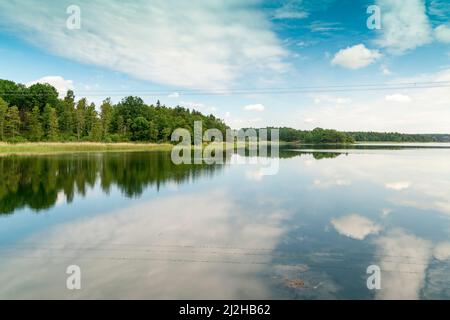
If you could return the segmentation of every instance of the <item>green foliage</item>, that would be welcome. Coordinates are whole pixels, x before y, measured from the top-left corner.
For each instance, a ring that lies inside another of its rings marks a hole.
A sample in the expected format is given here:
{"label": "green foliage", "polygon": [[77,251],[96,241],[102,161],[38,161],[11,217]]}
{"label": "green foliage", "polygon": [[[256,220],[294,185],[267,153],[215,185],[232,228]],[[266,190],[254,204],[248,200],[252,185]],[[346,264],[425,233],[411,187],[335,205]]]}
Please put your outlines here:
{"label": "green foliage", "polygon": [[7,112],[6,115],[6,132],[8,137],[14,139],[18,136],[20,127],[20,117],[19,110],[17,106],[12,106],[14,107],[9,107]]}
{"label": "green foliage", "polygon": [[45,135],[48,141],[57,141],[59,136],[58,135],[58,120],[55,108],[52,108],[48,103],[44,109],[44,110],[42,118],[43,118],[43,122]]}
{"label": "green foliage", "polygon": [[[155,106],[145,104],[141,98],[131,96],[125,98],[117,104],[112,104],[110,97],[104,100],[98,113],[95,105],[82,98],[76,101],[73,91],[69,90],[63,100],[58,98],[58,94],[55,88],[47,84],[36,84],[29,87],[6,80],[0,80],[0,140],[11,139],[21,135],[32,141],[108,141],[117,142],[134,141],[165,142],[170,141],[172,131],[177,128],[185,128],[191,132],[195,121],[202,121],[204,130],[215,127],[223,132],[228,128],[222,120],[216,118],[212,115],[206,116],[194,110],[185,109],[181,107],[169,108],[163,105],[158,101]],[[8,106],[18,105],[16,109],[7,108]]]}
{"label": "green foliage", "polygon": [[[48,140],[53,141],[106,141],[119,142],[131,141],[164,142],[170,141],[173,130],[177,128],[185,128],[193,135],[194,121],[201,121],[203,130],[214,128],[220,130],[225,136],[225,132],[228,127],[222,120],[210,115],[206,116],[195,110],[191,110],[178,106],[174,108],[169,108],[157,101],[156,105],[147,105],[141,98],[130,96],[125,98],[117,104],[113,104],[109,98],[103,101],[98,113],[95,105],[82,98],[76,102],[74,94],[70,89],[64,99],[58,99],[58,93],[55,88],[47,84],[36,84],[29,87],[6,80],[0,80],[0,141],[26,138],[32,141]],[[317,128],[311,131],[306,131],[283,127],[279,129],[280,141],[316,144],[331,143],[352,143],[356,141],[434,142],[441,141],[450,141],[450,135],[408,135],[396,133],[356,132],[341,132],[334,130]]]}
{"label": "green foliage", "polygon": [[[298,130],[291,128],[284,127],[275,129],[279,129],[279,140],[285,142],[294,142],[312,144],[340,144],[353,143],[354,139],[349,135],[345,133],[334,130],[328,129],[316,128],[311,131],[306,131]],[[270,141],[270,130],[276,128],[267,128],[268,134],[268,138]]]}
{"label": "green foliage", "polygon": [[105,139],[107,137],[110,131],[110,127],[111,125],[113,108],[112,105],[110,98],[106,98],[108,99],[104,100],[101,106],[101,121],[102,128],[103,130],[102,135]]}
{"label": "green foliage", "polygon": [[386,133],[372,132],[348,132],[356,141],[375,142],[387,142],[385,141],[394,142],[450,142],[450,135],[442,134],[404,134],[393,132]]}
{"label": "green foliage", "polygon": [[0,141],[4,141],[5,139],[5,132],[6,120],[6,116],[8,109],[8,103],[0,97]]}
{"label": "green foliage", "polygon": [[31,112],[27,112],[26,118],[28,133],[28,137],[30,141],[40,141],[43,135],[42,121],[41,120],[40,110],[38,106],[35,106],[32,110]]}

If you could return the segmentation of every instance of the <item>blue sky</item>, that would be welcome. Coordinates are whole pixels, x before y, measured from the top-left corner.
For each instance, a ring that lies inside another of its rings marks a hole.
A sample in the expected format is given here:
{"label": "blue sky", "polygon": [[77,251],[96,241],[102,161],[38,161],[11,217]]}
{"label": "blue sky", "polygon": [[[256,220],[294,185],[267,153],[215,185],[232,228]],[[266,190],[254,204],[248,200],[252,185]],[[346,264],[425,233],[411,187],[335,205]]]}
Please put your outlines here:
{"label": "blue sky", "polygon": [[[118,0],[76,1],[53,1],[11,0],[0,2],[0,77],[23,83],[50,82],[63,93],[68,88],[74,89],[76,97],[85,97],[97,103],[110,95],[115,101],[129,94],[140,95],[150,104],[158,100],[170,106],[181,105],[219,116],[233,127],[276,125],[310,129],[318,126],[346,130],[367,130],[413,132],[450,132],[450,87],[444,85],[450,82],[450,2],[445,0],[330,0],[224,1],[138,0],[128,4]],[[76,4],[81,10],[81,29],[67,29],[67,8]],[[381,29],[369,29],[367,8],[374,4],[380,9]],[[428,88],[414,88],[404,83],[432,83]],[[353,89],[375,83],[378,90]]]}

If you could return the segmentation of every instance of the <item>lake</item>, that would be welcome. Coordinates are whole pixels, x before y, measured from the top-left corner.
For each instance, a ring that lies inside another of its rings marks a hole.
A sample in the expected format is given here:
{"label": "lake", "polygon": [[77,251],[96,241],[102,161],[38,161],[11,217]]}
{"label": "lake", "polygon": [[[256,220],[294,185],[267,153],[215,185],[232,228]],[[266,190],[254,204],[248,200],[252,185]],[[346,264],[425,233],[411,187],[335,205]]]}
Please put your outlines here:
{"label": "lake", "polygon": [[[29,156],[0,156],[0,299],[76,299],[80,298],[149,299],[450,299],[450,150],[447,145],[402,145],[384,146],[377,144],[347,148],[337,147],[321,150],[314,148],[283,149],[279,154],[279,174],[264,176],[255,164],[193,165],[173,165],[168,152],[93,153]],[[67,268],[72,265],[79,266],[81,273],[81,290],[67,290]],[[379,266],[381,289],[368,289],[368,266]]]}

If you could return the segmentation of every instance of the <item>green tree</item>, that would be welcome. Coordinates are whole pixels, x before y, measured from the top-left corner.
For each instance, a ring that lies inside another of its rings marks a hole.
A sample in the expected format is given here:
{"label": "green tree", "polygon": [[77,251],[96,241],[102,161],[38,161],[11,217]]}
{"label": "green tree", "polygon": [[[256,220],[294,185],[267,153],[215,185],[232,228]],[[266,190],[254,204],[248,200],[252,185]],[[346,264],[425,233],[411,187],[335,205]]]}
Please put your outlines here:
{"label": "green tree", "polygon": [[59,103],[57,90],[49,84],[36,83],[38,84],[31,85],[26,92],[25,103],[21,107],[27,110],[31,110],[34,106],[38,105],[41,111],[42,111],[48,103],[51,107],[56,107]]}
{"label": "green tree", "polygon": [[143,117],[141,116],[136,118],[131,126],[133,140],[144,141],[148,140],[149,138],[149,122]]}
{"label": "green tree", "polygon": [[103,128],[102,123],[100,119],[96,118],[93,126],[92,127],[89,137],[91,141],[100,141],[102,140],[103,132]]}
{"label": "green tree", "polygon": [[32,110],[32,111],[27,113],[27,126],[29,138],[32,141],[40,141],[43,135],[43,131],[42,126],[40,112],[39,106],[35,106]]}
{"label": "green tree", "polygon": [[0,140],[3,141],[4,141],[5,137],[6,117],[8,110],[8,103],[0,97]]}
{"label": "green tree", "polygon": [[57,110],[59,129],[62,134],[67,137],[72,136],[75,130],[75,121],[76,123],[75,114],[75,98],[74,94],[72,90],[68,90],[68,91],[63,101],[59,102]]}
{"label": "green tree", "polygon": [[20,121],[20,117],[19,110],[17,106],[9,107],[6,116],[6,129],[9,136],[10,137],[14,139],[15,138],[19,135]]}
{"label": "green tree", "polygon": [[57,141],[58,139],[58,120],[55,108],[52,108],[48,103],[44,109],[43,116],[44,129],[46,138],[50,141]]}
{"label": "green tree", "polygon": [[159,133],[156,124],[152,121],[150,121],[149,124],[149,140],[152,142],[157,142],[158,140],[158,135]]}
{"label": "green tree", "polygon": [[77,104],[75,114],[76,124],[76,128],[77,140],[79,140],[83,137],[85,130],[85,118],[86,106],[87,102],[85,98],[79,100]]}
{"label": "green tree", "polygon": [[86,109],[85,116],[85,134],[89,136],[91,135],[91,132],[93,129],[97,119],[97,113],[95,109],[95,104],[91,103]]}
{"label": "green tree", "polygon": [[112,99],[108,98],[104,100],[101,106],[101,123],[103,130],[102,134],[104,139],[105,138],[107,137],[109,133],[109,129],[111,125],[112,117],[112,113],[113,109],[112,108],[111,100]]}

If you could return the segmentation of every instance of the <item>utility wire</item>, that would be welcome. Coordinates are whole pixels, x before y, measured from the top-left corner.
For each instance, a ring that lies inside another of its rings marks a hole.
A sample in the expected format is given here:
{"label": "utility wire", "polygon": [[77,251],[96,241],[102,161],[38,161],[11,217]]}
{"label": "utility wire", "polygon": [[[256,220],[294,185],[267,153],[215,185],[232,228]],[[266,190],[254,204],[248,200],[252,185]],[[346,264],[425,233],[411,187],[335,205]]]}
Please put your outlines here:
{"label": "utility wire", "polygon": [[[439,82],[426,82],[404,83],[382,84],[339,85],[317,86],[313,86],[259,89],[255,88],[250,89],[210,90],[173,90],[169,91],[147,90],[101,90],[89,91],[77,90],[77,94],[89,97],[102,95],[115,96],[138,94],[142,96],[151,96],[170,95],[175,91],[180,95],[189,96],[204,95],[208,96],[221,95],[237,95],[260,94],[285,94],[308,93],[352,92],[376,91],[393,90],[407,90],[437,88],[445,88],[450,87],[450,81],[441,81]],[[6,96],[46,96],[46,93],[31,93],[29,92],[21,93],[10,91],[2,91],[0,94]]]}

